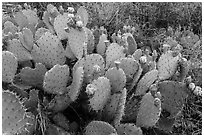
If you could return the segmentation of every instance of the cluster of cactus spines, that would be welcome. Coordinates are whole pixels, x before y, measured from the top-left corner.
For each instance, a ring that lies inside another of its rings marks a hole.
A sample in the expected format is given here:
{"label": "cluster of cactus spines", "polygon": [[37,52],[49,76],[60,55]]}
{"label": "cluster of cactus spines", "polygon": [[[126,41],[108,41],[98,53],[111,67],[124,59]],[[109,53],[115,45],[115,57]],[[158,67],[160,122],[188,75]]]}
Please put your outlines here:
{"label": "cluster of cactus spines", "polygon": [[127,123],[125,124],[121,124],[115,127],[118,135],[142,135],[143,134],[141,128],[136,126],[135,124],[131,123]]}
{"label": "cluster of cactus spines", "polygon": [[185,102],[185,98],[187,97],[189,92],[190,92],[185,83],[173,81],[163,81],[158,83],[158,90],[161,94],[163,102],[162,103],[162,109],[167,111],[171,114],[167,117],[172,118],[173,118],[177,116],[177,115],[182,109]]}
{"label": "cluster of cactus spines", "polygon": [[[99,77],[99,78],[95,80],[90,84],[95,88],[94,92],[92,96],[89,100],[89,105],[91,106],[92,110],[97,111],[102,110],[106,104],[110,96],[111,92],[111,88],[109,79],[108,79],[105,77]],[[86,92],[93,92],[88,88],[87,87]]]}
{"label": "cluster of cactus spines", "polygon": [[8,51],[3,51],[2,54],[2,81],[5,82],[9,83],[12,82],[14,78],[17,71],[18,64],[17,59],[13,53]]}
{"label": "cluster of cactus spines", "polygon": [[2,124],[3,122],[2,128],[3,134],[11,135],[18,134],[32,134],[33,130],[34,132],[35,121],[34,116],[30,113],[26,112],[26,111],[20,101],[19,97],[9,91],[3,91],[2,96]]}
{"label": "cluster of cactus spines", "polygon": [[22,31],[22,33],[19,33],[19,39],[22,44],[24,47],[25,48],[29,51],[31,51],[33,47],[34,43],[34,39],[33,34],[30,29],[26,28],[23,28]]}
{"label": "cluster of cactus spines", "polygon": [[66,92],[66,88],[68,80],[69,80],[69,76],[70,72],[69,67],[66,65],[60,65],[58,64],[53,67],[53,68],[46,72],[44,77],[43,86],[44,90],[48,93],[55,94],[62,94]]}
{"label": "cluster of cactus spines", "polygon": [[115,62],[116,67],[110,68],[106,71],[105,75],[110,81],[111,85],[111,89],[113,93],[122,91],[124,88],[126,84],[126,76],[124,71],[119,66],[120,62],[116,61]]}
{"label": "cluster of cactus spines", "polygon": [[138,71],[139,65],[139,64],[134,58],[130,58],[126,57],[127,58],[123,58],[119,59],[120,64],[119,67],[122,68],[126,75],[127,81],[128,82],[132,80],[134,76],[134,74]]}
{"label": "cluster of cactus spines", "polygon": [[164,80],[168,79],[174,75],[177,70],[179,59],[180,61],[181,56],[180,52],[177,56],[172,55],[174,54],[173,51],[169,51],[161,55],[158,62],[157,61],[158,73],[159,71],[158,76],[159,80]]}
{"label": "cluster of cactus spines", "polygon": [[121,46],[116,43],[113,43],[109,45],[106,51],[106,67],[107,69],[114,66],[114,61],[120,59],[120,58],[124,58],[125,56],[124,49],[125,48]]}
{"label": "cluster of cactus spines", "polygon": [[146,73],[139,81],[137,85],[137,87],[134,94],[137,95],[144,95],[151,85],[157,80],[158,76],[158,70],[154,69],[155,70],[152,70]]}
{"label": "cluster of cactus spines", "polygon": [[44,76],[47,71],[46,67],[41,63],[36,63],[36,65],[34,69],[29,67],[24,67],[20,72],[20,77],[23,83],[27,85],[32,86],[42,87],[44,78]]}
{"label": "cluster of cactus spines", "polygon": [[87,55],[87,39],[86,34],[84,29],[80,30],[74,29],[75,28],[70,28],[69,32],[67,36],[68,36],[68,40],[70,47],[72,51],[76,57],[77,59],[81,59],[83,56],[83,52],[85,49]]}
{"label": "cluster of cactus spines", "polygon": [[31,60],[32,58],[31,54],[30,53],[27,49],[26,50],[18,39],[11,39],[13,40],[9,40],[8,43],[7,50],[11,52],[17,57],[18,61],[22,61]]}
{"label": "cluster of cactus spines", "polygon": [[102,34],[99,39],[99,43],[97,44],[96,49],[97,53],[101,55],[102,56],[104,56],[106,51],[106,45],[104,41],[108,40],[107,39],[107,35],[106,34]]}
{"label": "cluster of cactus spines", "polygon": [[131,33],[125,33],[123,37],[125,37],[126,43],[127,41],[128,54],[131,55],[137,50],[137,43],[136,43],[134,38]]}
{"label": "cluster of cactus spines", "polygon": [[159,119],[161,112],[161,103],[160,99],[156,98],[153,97],[150,92],[146,93],[142,98],[142,100],[141,100],[139,109],[136,120],[136,125],[139,127],[151,127],[155,125]]}
{"label": "cluster of cactus spines", "polygon": [[45,64],[46,66],[46,67],[50,68],[57,64],[63,65],[64,64],[66,59],[65,56],[63,48],[61,43],[57,36],[52,35],[50,32],[46,32],[37,42],[37,46],[35,43],[31,52],[33,58],[35,62],[39,62]]}
{"label": "cluster of cactus spines", "polygon": [[72,84],[68,87],[67,88],[67,93],[72,101],[75,101],[78,97],[79,96],[83,81],[84,77],[84,72],[83,67],[78,67],[76,71],[73,72],[73,77]]}
{"label": "cluster of cactus spines", "polygon": [[85,133],[83,134],[88,135],[117,135],[117,131],[116,130],[113,126],[106,122],[102,121],[92,121],[89,123],[88,124],[85,129]]}
{"label": "cluster of cactus spines", "polygon": [[110,123],[115,126],[118,126],[119,125],[123,115],[124,115],[124,111],[126,100],[127,90],[125,87],[121,92],[115,93],[110,96],[109,100],[106,105],[103,111],[103,120],[108,122],[109,123]]}

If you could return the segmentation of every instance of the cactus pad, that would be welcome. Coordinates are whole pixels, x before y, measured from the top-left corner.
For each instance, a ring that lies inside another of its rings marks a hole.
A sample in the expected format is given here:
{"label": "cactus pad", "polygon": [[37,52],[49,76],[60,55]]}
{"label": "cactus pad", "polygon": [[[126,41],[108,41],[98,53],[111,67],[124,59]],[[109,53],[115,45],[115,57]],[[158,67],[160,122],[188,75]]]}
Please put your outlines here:
{"label": "cactus pad", "polygon": [[31,30],[27,28],[23,28],[22,33],[19,33],[19,37],[20,41],[25,48],[29,51],[31,51],[33,47],[34,43],[34,39],[33,34]]}
{"label": "cactus pad", "polygon": [[2,51],[2,81],[10,83],[8,82],[12,82],[15,76],[15,74],[17,71],[18,64],[17,59],[14,55],[14,54],[8,51]]}
{"label": "cactus pad", "polygon": [[40,37],[46,33],[48,31],[50,31],[48,29],[44,28],[38,28],[36,32],[35,33],[35,40],[36,42],[39,38],[40,40]]}
{"label": "cactus pad", "polygon": [[85,8],[86,7],[81,6],[77,11],[76,15],[80,16],[83,23],[84,28],[88,22],[89,15],[88,14]]}
{"label": "cactus pad", "polygon": [[105,77],[99,77],[99,78],[95,80],[91,83],[96,90],[92,98],[90,99],[89,100],[91,108],[96,111],[101,110],[103,109],[109,98],[111,93],[110,83],[109,79],[108,79]]}
{"label": "cactus pad", "polygon": [[176,72],[178,64],[178,62],[180,58],[180,54],[174,57],[173,56],[172,54],[174,53],[171,51],[169,51],[165,53],[160,56],[159,60],[157,66],[158,64],[158,75],[160,80],[164,80],[169,78]]}
{"label": "cactus pad", "polygon": [[[160,99],[156,98],[153,97],[150,92],[148,93],[146,93],[143,97],[140,103],[140,105],[138,113],[136,120],[136,125],[140,127],[151,127],[155,125],[159,119],[161,112],[161,103]],[[157,99],[157,102],[154,101]],[[156,103],[158,104],[155,104]]]}
{"label": "cactus pad", "polygon": [[33,132],[34,128],[34,122],[35,124],[34,118],[32,114],[29,115],[23,108],[21,103],[19,103],[19,99],[17,98],[15,94],[11,93],[8,91],[4,91],[2,94],[2,128],[3,134],[11,135],[16,134],[30,134]]}
{"label": "cactus pad", "polygon": [[148,89],[153,83],[153,82],[157,80],[158,76],[158,71],[155,69],[156,70],[152,70],[146,73],[140,80],[137,85],[136,92],[135,90],[135,95],[144,95]]}
{"label": "cactus pad", "polygon": [[110,80],[111,86],[111,90],[114,92],[118,92],[122,91],[126,84],[126,76],[123,70],[120,68],[112,67],[114,68],[109,68],[106,72],[106,74],[105,74],[108,79]]}
{"label": "cactus pad", "polygon": [[120,59],[120,58],[124,58],[125,56],[124,49],[121,45],[120,47],[117,43],[113,43],[109,45],[106,51],[106,68],[110,68],[108,67],[114,66],[114,61]]}
{"label": "cactus pad", "polygon": [[92,121],[86,126],[85,131],[85,135],[111,135],[115,134],[116,135],[117,133],[115,128],[108,123],[101,121]]}
{"label": "cactus pad", "polygon": [[94,36],[91,30],[85,27],[84,28],[84,29],[87,35],[88,40],[87,45],[87,53],[90,54],[92,53],[95,48],[94,41]]}
{"label": "cactus pad", "polygon": [[43,64],[39,63],[37,63],[35,69],[29,68],[31,67],[27,67],[23,68],[20,72],[20,75],[22,82],[26,84],[27,85],[34,86],[38,86],[42,87],[44,78],[44,76],[47,70],[45,66]]}
{"label": "cactus pad", "polygon": [[61,66],[61,65],[58,64],[56,65],[51,69],[45,73],[43,85],[45,91],[49,93],[56,94],[63,94],[66,90],[66,86],[69,79],[69,67],[66,65]]}
{"label": "cactus pad", "polygon": [[106,51],[106,47],[107,49],[106,45],[104,41],[108,40],[107,39],[107,35],[106,34],[102,34],[99,39],[99,42],[96,47],[97,53],[103,56],[104,56],[104,55]]}
{"label": "cactus pad", "polygon": [[160,92],[161,93],[163,102],[162,103],[162,109],[164,109],[170,113],[169,119],[170,118],[172,118],[176,116],[182,109],[185,102],[185,98],[187,97],[187,93],[189,92],[187,87],[185,83],[178,82],[172,81],[163,81],[158,84],[159,89],[158,89]]}
{"label": "cactus pad", "polygon": [[127,46],[128,50],[128,54],[131,55],[137,50],[137,44],[134,38],[131,33],[125,33],[125,35],[124,36],[127,43],[128,48]]}
{"label": "cactus pad", "polygon": [[137,127],[135,124],[129,123],[125,124],[121,124],[118,126],[116,128],[118,135],[142,135],[142,131],[140,127]]}

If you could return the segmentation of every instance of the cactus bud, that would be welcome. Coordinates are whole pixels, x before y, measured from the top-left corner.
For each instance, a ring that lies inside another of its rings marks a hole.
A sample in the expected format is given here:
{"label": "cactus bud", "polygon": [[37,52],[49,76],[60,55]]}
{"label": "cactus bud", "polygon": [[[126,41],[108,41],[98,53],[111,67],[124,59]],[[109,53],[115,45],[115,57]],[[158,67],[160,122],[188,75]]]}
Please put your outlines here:
{"label": "cactus bud", "polygon": [[67,11],[70,13],[73,13],[75,11],[73,7],[68,7]]}
{"label": "cactus bud", "polygon": [[196,87],[194,83],[190,83],[188,86],[188,87],[191,91],[195,91],[194,90]]}
{"label": "cactus bud", "polygon": [[81,21],[77,21],[76,24],[77,27],[82,28],[83,26],[83,22]]}
{"label": "cactus bud", "polygon": [[146,56],[142,56],[142,58],[141,56],[139,60],[140,62],[141,63],[146,63],[147,61],[147,60]]}
{"label": "cactus bud", "polygon": [[198,96],[202,96],[202,88],[198,86],[196,86],[194,91],[193,92],[194,94]]}
{"label": "cactus bud", "polygon": [[119,69],[119,66],[121,62],[119,61],[114,61],[116,68]]}

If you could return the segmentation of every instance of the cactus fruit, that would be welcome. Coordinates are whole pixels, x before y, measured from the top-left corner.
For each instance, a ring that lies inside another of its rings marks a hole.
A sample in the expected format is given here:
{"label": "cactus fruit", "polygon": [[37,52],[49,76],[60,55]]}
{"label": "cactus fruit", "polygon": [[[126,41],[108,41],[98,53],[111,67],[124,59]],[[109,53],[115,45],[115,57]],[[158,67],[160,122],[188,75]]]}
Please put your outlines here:
{"label": "cactus fruit", "polygon": [[135,91],[135,95],[137,96],[138,95],[144,95],[148,89],[154,82],[155,81],[157,80],[158,76],[158,72],[155,68],[155,70],[152,70],[146,73],[140,80],[137,85],[137,87]]}
{"label": "cactus fruit", "polygon": [[8,41],[8,45],[7,50],[13,53],[15,53],[13,54],[17,57],[18,61],[22,61],[31,60],[32,58],[30,52],[26,49],[24,48],[20,41],[16,39],[13,39]]}
{"label": "cactus fruit", "polygon": [[31,51],[33,47],[34,43],[34,39],[33,34],[30,29],[26,28],[23,28],[22,33],[19,33],[19,37],[20,41],[25,48],[29,51]]}
{"label": "cactus fruit", "polygon": [[102,56],[104,56],[107,48],[105,42],[103,42],[107,40],[107,35],[106,34],[102,34],[99,39],[99,43],[97,44],[96,49],[97,53],[101,55]]}
{"label": "cactus fruit", "polygon": [[117,133],[115,128],[108,123],[101,121],[92,121],[86,126],[85,131],[85,135],[114,135],[112,134],[116,135]]}
{"label": "cactus fruit", "polygon": [[8,82],[8,83],[12,82],[15,76],[15,74],[17,71],[18,64],[17,59],[14,54],[8,51],[2,51],[2,81],[4,82]]}
{"label": "cactus fruit", "polygon": [[120,58],[124,58],[125,56],[124,49],[121,45],[120,47],[117,43],[114,43],[110,44],[106,51],[106,68],[110,68],[110,67],[114,66],[114,61],[120,59]]}
{"label": "cactus fruit", "polygon": [[196,86],[193,92],[194,94],[198,96],[202,96],[202,88],[198,86]]}
{"label": "cactus fruit", "polygon": [[43,35],[49,30],[45,28],[38,28],[36,32],[35,33],[35,41],[38,41],[42,35]]}
{"label": "cactus fruit", "polygon": [[46,32],[45,34],[41,36],[41,37],[37,42],[37,46],[35,43],[31,52],[33,58],[35,62],[39,62],[45,64],[46,67],[50,68],[57,64],[63,65],[64,64],[66,60],[63,47],[62,48],[62,43],[60,41],[57,37],[57,36],[52,35],[50,32]]}
{"label": "cactus fruit", "polygon": [[73,72],[73,77],[72,84],[68,87],[67,88],[67,93],[72,101],[75,101],[77,98],[80,92],[82,85],[84,76],[84,72],[83,67],[79,67],[76,69],[77,70]]}
{"label": "cactus fruit", "polygon": [[182,109],[185,102],[185,98],[187,97],[189,92],[190,92],[185,83],[178,82],[172,81],[161,81],[163,82],[159,82],[158,85],[159,89],[158,89],[162,96],[162,101],[163,99],[162,105],[162,109],[164,109],[170,113],[169,119],[170,118],[174,118]]}
{"label": "cactus fruit", "polygon": [[126,75],[127,81],[127,82],[133,79],[134,74],[138,71],[139,65],[139,64],[135,59],[131,58],[122,58],[119,60],[120,64],[119,67],[122,68]]}
{"label": "cactus fruit", "polygon": [[105,77],[99,77],[99,78],[95,80],[91,83],[94,88],[95,86],[95,91],[93,97],[89,99],[89,104],[93,110],[98,111],[103,109],[109,98],[111,93],[110,80]]}
{"label": "cactus fruit", "polygon": [[161,80],[165,80],[173,76],[173,73],[174,75],[177,69],[178,65],[178,64],[181,54],[179,53],[180,54],[174,57],[173,56],[173,51],[170,51],[166,52],[167,53],[161,55],[157,64],[158,68],[158,78]]}
{"label": "cactus fruit", "polygon": [[31,113],[27,113],[24,109],[22,105],[19,101],[19,98],[14,94],[8,91],[3,91],[2,96],[2,130],[3,134],[12,135],[17,134],[21,134],[23,135],[28,134],[32,134],[32,133],[34,130],[34,126],[35,122],[34,117]]}
{"label": "cactus fruit", "polygon": [[131,33],[125,33],[124,36],[127,43],[128,53],[130,55],[132,55],[137,49],[137,43],[136,43],[134,38]]}
{"label": "cactus fruit", "polygon": [[103,111],[104,121],[108,121],[106,122],[110,123],[115,126],[119,125],[123,115],[124,115],[124,111],[126,100],[127,89],[125,87],[121,92],[117,93],[116,93],[112,95],[111,96],[105,107]]}
{"label": "cactus fruit", "polygon": [[120,125],[116,127],[117,134],[120,135],[142,135],[142,131],[140,127],[138,127],[134,124],[130,123],[125,123],[127,124],[120,124]]}
{"label": "cactus fruit", "polygon": [[146,93],[143,97],[140,103],[140,105],[137,117],[136,124],[139,127],[151,127],[155,125],[159,119],[161,112],[161,103],[160,99],[156,98],[153,97],[150,92],[148,93]]}
{"label": "cactus fruit", "polygon": [[123,69],[115,67],[111,68],[109,68],[106,72],[105,76],[109,79],[111,84],[111,88],[112,92],[118,92],[122,91],[126,84],[126,76],[123,70]]}
{"label": "cactus fruit", "polygon": [[80,9],[77,10],[76,16],[80,16],[83,23],[84,28],[86,26],[88,22],[89,16],[85,8],[85,7],[82,6],[78,8]]}
{"label": "cactus fruit", "polygon": [[81,59],[83,55],[84,49],[87,54],[87,45],[84,43],[87,43],[87,39],[86,34],[84,30],[85,29],[79,30],[81,31],[71,28],[70,29],[70,30],[68,34],[68,40],[70,47],[72,51],[76,57],[77,59]]}
{"label": "cactus fruit", "polygon": [[47,93],[56,94],[61,94],[65,93],[68,80],[69,80],[69,67],[66,65],[64,65],[62,66],[58,64],[56,65],[51,69],[45,73],[43,85],[44,89]]}
{"label": "cactus fruit", "polygon": [[31,67],[26,67],[21,70],[20,72],[20,76],[23,83],[27,85],[34,86],[38,86],[42,87],[44,78],[44,76],[47,70],[45,66],[43,64],[39,63],[37,63],[34,69],[30,68]]}

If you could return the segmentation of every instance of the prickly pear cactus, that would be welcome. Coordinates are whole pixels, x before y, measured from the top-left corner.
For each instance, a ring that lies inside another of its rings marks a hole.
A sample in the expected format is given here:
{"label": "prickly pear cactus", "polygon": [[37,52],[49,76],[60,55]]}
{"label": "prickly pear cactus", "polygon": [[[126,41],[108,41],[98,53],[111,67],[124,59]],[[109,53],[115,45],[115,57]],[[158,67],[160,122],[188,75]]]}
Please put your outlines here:
{"label": "prickly pear cactus", "polygon": [[137,44],[134,38],[131,33],[125,33],[124,36],[127,43],[128,53],[130,55],[132,55],[137,49]]}
{"label": "prickly pear cactus", "polygon": [[162,101],[163,99],[162,105],[162,109],[164,109],[170,113],[169,119],[170,118],[174,118],[182,109],[185,102],[185,98],[186,98],[189,92],[187,87],[185,83],[172,81],[161,81],[163,82],[159,82],[158,87],[160,88],[158,89],[162,96]]}
{"label": "prickly pear cactus", "polygon": [[108,123],[101,121],[91,121],[86,127],[85,129],[85,133],[83,134],[88,135],[116,135],[117,133],[115,128]]}
{"label": "prickly pear cactus", "polygon": [[3,27],[3,33],[6,34],[8,34],[8,32],[12,32],[10,33],[14,34],[19,31],[18,30],[17,26],[15,26],[11,21],[7,21],[3,24],[4,26],[3,25],[4,29]]}
{"label": "prickly pear cactus", "polygon": [[35,62],[37,62],[42,63],[46,65],[46,67],[50,68],[57,64],[63,65],[64,64],[66,59],[65,57],[64,50],[62,46],[62,44],[58,38],[50,33],[51,32],[46,32],[37,42],[37,46],[35,43],[31,52],[33,58]]}
{"label": "prickly pear cactus", "polygon": [[152,70],[146,73],[140,80],[137,85],[136,92],[135,90],[135,95],[144,95],[148,89],[153,83],[153,82],[157,80],[158,76],[158,71],[155,69],[156,70]]}
{"label": "prickly pear cactus", "polygon": [[[98,79],[94,80],[91,84],[95,89],[93,95],[94,96],[90,99],[89,100],[89,104],[93,110],[98,111],[103,109],[109,98],[111,93],[110,80],[105,77],[99,77]],[[90,89],[88,88],[87,87],[86,92],[89,92]]]}
{"label": "prickly pear cactus", "polygon": [[161,112],[161,103],[160,99],[156,98],[153,97],[150,92],[148,93],[146,93],[143,97],[140,103],[140,105],[136,120],[136,125],[139,127],[151,127],[155,125],[159,119]]}
{"label": "prickly pear cactus", "polygon": [[28,134],[32,134],[32,133],[34,130],[34,126],[35,122],[34,117],[32,114],[27,113],[24,109],[22,105],[23,104],[19,102],[19,98],[14,94],[8,91],[3,91],[2,96],[2,130],[3,134],[9,135],[20,134],[24,135]]}
{"label": "prickly pear cactus", "polygon": [[36,26],[36,24],[37,24],[39,19],[36,12],[33,10],[29,9],[26,9],[22,10],[22,12],[26,17],[28,21],[28,23],[34,26]]}
{"label": "prickly pear cactus", "polygon": [[134,74],[138,71],[139,65],[139,64],[135,59],[131,58],[122,58],[119,60],[120,64],[119,67],[122,68],[126,75],[127,81],[129,81],[133,79]]}
{"label": "prickly pear cactus", "polygon": [[7,50],[13,53],[15,53],[13,54],[17,57],[18,61],[22,61],[31,60],[32,58],[30,52],[24,48],[20,41],[17,39],[13,39],[8,41],[8,45]]}
{"label": "prickly pear cactus", "polygon": [[44,78],[44,76],[47,71],[46,67],[42,64],[41,63],[37,63],[34,69],[30,68],[31,67],[26,67],[21,70],[20,72],[20,76],[23,83],[27,85],[34,86],[38,86],[42,87]]}
{"label": "prickly pear cactus", "polygon": [[185,58],[181,58],[181,60],[179,62],[180,70],[180,74],[179,78],[180,82],[184,82],[185,78],[187,75],[189,71],[191,64],[192,63]]}
{"label": "prickly pear cactus", "polygon": [[33,47],[34,43],[34,41],[33,34],[30,29],[26,28],[23,28],[22,33],[19,33],[19,39],[23,46],[29,51],[31,51]]}
{"label": "prickly pear cactus", "polygon": [[43,85],[44,89],[47,93],[56,94],[61,94],[65,93],[66,90],[66,86],[69,79],[69,67],[66,65],[61,66],[61,65],[58,64],[56,65],[51,69],[45,73]]}
{"label": "prickly pear cactus", "polygon": [[56,32],[58,37],[60,40],[68,38],[67,37],[67,31],[66,33],[65,28],[69,27],[68,26],[67,24],[69,20],[69,18],[67,13],[63,13],[65,14],[59,14],[54,20],[54,28]]}
{"label": "prickly pear cactus", "polygon": [[18,11],[20,12],[16,12],[14,15],[14,19],[15,21],[18,25],[20,29],[21,30],[29,24],[27,17],[24,15],[22,11]]}
{"label": "prickly pear cactus", "polygon": [[169,51],[161,55],[157,64],[158,68],[158,78],[161,80],[165,80],[173,76],[173,75],[176,71],[178,66],[178,64],[181,54],[179,53],[178,55],[174,56],[173,57],[174,52],[173,51]]}
{"label": "prickly pear cactus", "polygon": [[97,44],[96,49],[97,53],[103,56],[104,56],[105,53],[107,48],[105,42],[103,42],[107,40],[107,35],[106,34],[102,34],[99,39],[99,43]]}
{"label": "prickly pear cactus", "polygon": [[68,35],[68,40],[70,47],[72,51],[76,57],[77,59],[81,59],[84,53],[83,53],[85,49],[85,51],[86,55],[87,53],[87,39],[86,34],[84,30],[85,29],[78,30],[71,28],[70,29]]}
{"label": "prickly pear cactus", "polygon": [[38,41],[42,35],[43,35],[48,31],[50,31],[48,29],[41,27],[40,29],[39,27],[35,33],[35,41]]}
{"label": "prickly pear cactus", "polygon": [[81,6],[77,11],[76,15],[81,17],[82,23],[83,21],[83,26],[85,27],[86,26],[88,22],[89,16],[85,8],[86,7]]}
{"label": "prickly pear cactus", "polygon": [[105,76],[110,80],[111,86],[111,90],[114,92],[118,92],[122,91],[126,84],[126,76],[123,70],[124,69],[122,69],[118,67],[112,67],[114,68],[109,68],[106,72]]}
{"label": "prickly pear cactus", "polygon": [[61,127],[67,131],[69,131],[70,123],[69,121],[64,114],[60,113],[58,113],[54,115],[53,120],[56,125]]}
{"label": "prickly pear cactus", "polygon": [[4,82],[8,82],[8,83],[12,82],[15,76],[15,74],[17,71],[18,64],[17,59],[13,53],[8,51],[2,51],[2,81]]}
{"label": "prickly pear cactus", "polygon": [[46,26],[49,30],[51,34],[55,34],[54,26],[52,24],[50,20],[51,16],[49,12],[48,11],[44,11],[42,19],[43,19],[43,21],[46,25]]}
{"label": "prickly pear cactus", "polygon": [[88,39],[87,46],[87,53],[89,54],[93,53],[93,51],[95,48],[94,41],[94,37],[93,32],[89,29],[85,27],[84,28],[84,29],[86,33]]}
{"label": "prickly pear cactus", "polygon": [[135,124],[131,123],[127,123],[125,124],[121,124],[116,127],[117,134],[120,135],[142,135],[142,131],[141,128],[136,126]]}
{"label": "prickly pear cactus", "polygon": [[120,58],[124,58],[125,56],[124,49],[121,45],[120,47],[117,43],[113,43],[109,45],[106,51],[106,68],[108,68],[114,66],[114,61],[120,59]]}
{"label": "prickly pear cactus", "polygon": [[143,54],[141,49],[137,49],[132,55],[135,60],[138,61],[139,61],[140,58]]}
{"label": "prickly pear cactus", "polygon": [[124,111],[126,100],[127,89],[125,87],[121,92],[113,94],[110,98],[103,111],[103,113],[104,121],[108,121],[106,122],[110,123],[115,126],[119,125],[123,115],[124,115]]}
{"label": "prickly pear cactus", "polygon": [[74,101],[76,100],[80,92],[82,85],[84,76],[84,72],[83,67],[78,67],[76,71],[73,72],[73,77],[72,84],[68,87],[67,88],[67,92],[71,100]]}

